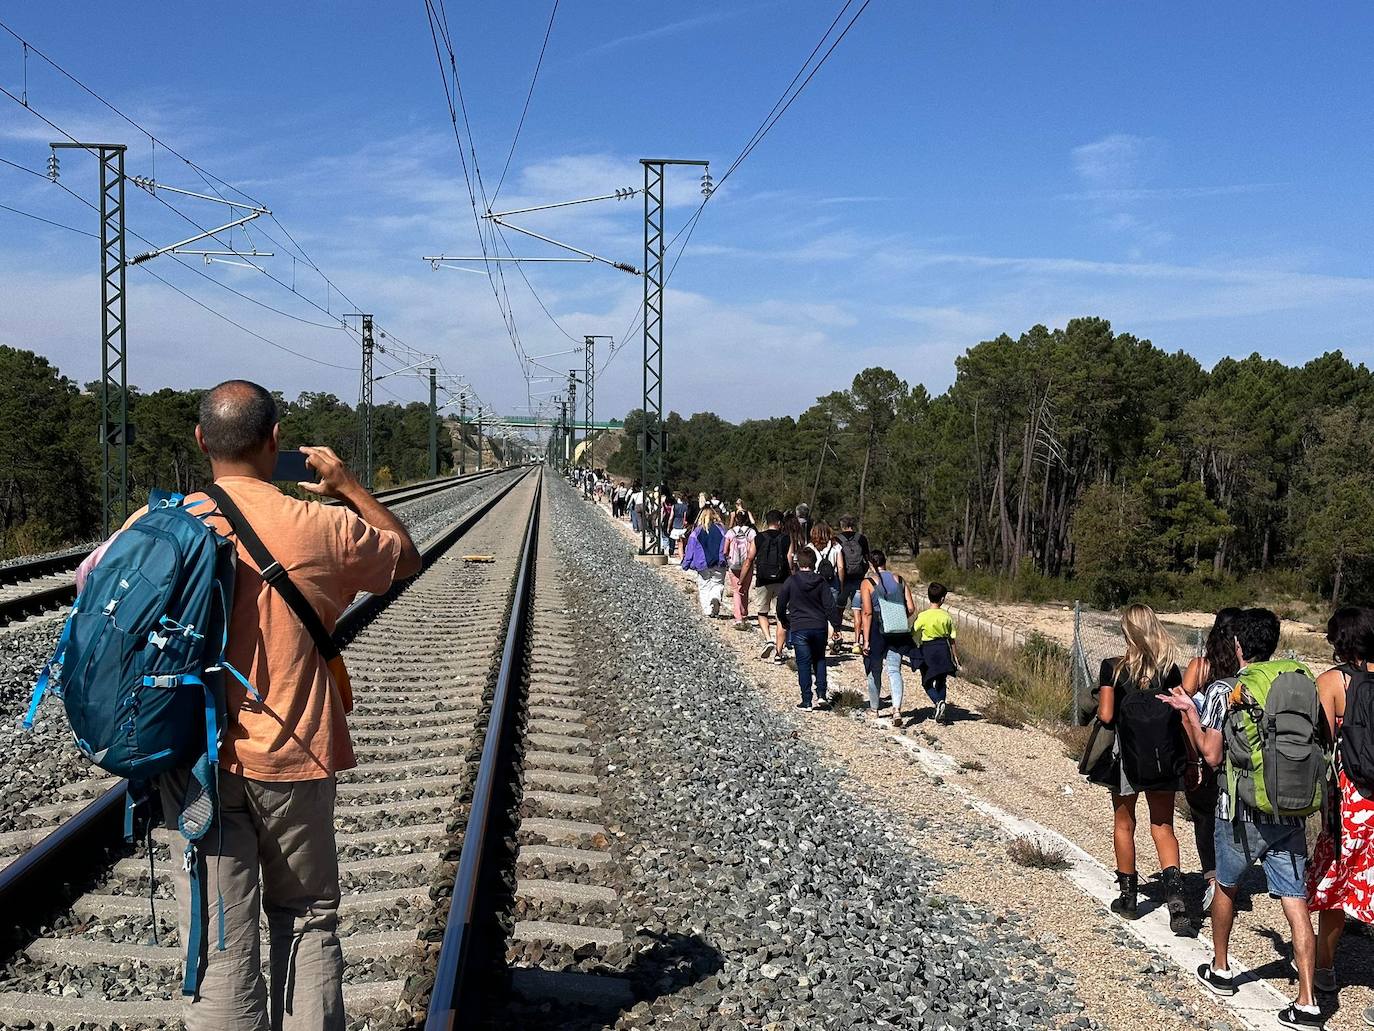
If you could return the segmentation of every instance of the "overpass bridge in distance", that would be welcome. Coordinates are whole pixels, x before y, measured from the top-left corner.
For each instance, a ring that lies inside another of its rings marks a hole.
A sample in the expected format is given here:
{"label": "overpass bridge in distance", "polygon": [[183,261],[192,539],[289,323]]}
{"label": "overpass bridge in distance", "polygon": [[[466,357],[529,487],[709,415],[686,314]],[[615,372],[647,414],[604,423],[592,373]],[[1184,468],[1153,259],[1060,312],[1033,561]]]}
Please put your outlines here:
{"label": "overpass bridge in distance", "polygon": [[[483,428],[501,428],[514,430],[527,429],[557,429],[561,424],[557,418],[513,415],[515,416],[496,416],[482,419]],[[607,421],[595,421],[590,424],[591,430],[606,430],[623,429],[624,423],[620,420],[611,420]],[[580,420],[575,420],[572,428],[580,433],[588,425]]]}

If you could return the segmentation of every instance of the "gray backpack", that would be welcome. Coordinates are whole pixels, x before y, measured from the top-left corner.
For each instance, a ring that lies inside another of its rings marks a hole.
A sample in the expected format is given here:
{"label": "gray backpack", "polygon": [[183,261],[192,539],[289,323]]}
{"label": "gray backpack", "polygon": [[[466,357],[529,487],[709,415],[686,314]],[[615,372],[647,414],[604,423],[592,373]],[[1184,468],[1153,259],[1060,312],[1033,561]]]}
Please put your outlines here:
{"label": "gray backpack", "polygon": [[1331,760],[1324,716],[1311,672],[1302,663],[1290,660],[1274,660],[1249,665],[1232,683],[1231,706],[1223,728],[1228,794],[1256,811],[1277,816],[1306,816],[1320,808]]}

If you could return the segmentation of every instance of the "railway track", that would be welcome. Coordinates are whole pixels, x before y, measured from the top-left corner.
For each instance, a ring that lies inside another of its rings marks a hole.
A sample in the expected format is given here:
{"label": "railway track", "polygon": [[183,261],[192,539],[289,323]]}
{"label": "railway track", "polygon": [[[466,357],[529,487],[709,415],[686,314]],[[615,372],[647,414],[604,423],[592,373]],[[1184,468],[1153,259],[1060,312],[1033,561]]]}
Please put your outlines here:
{"label": "railway track", "polygon": [[[76,595],[74,575],[77,568],[90,552],[83,548],[0,566],[0,627],[18,619],[35,616],[58,610],[71,604]],[[498,470],[490,470],[459,477],[447,477],[376,492],[376,497],[391,506],[417,500],[464,483],[470,483],[494,474]]]}
{"label": "railway track", "polygon": [[581,702],[590,685],[569,629],[567,574],[552,545],[547,518],[541,521],[525,625],[514,624],[496,683],[464,849],[455,878],[452,912],[467,914],[465,921],[448,921],[425,1026],[428,1031],[445,1031],[457,1027],[565,1028],[575,1019],[594,1015],[607,1022],[635,1001],[629,980],[600,971],[625,959],[627,945],[619,895],[611,885],[617,854],[602,813],[605,770],[596,729]]}
{"label": "railway track", "polygon": [[[446,937],[449,896],[461,901],[462,926],[494,926],[490,902],[478,894],[477,859],[487,826],[500,790],[511,791],[509,702],[518,692],[535,578],[539,477],[526,475],[510,482],[473,513],[424,546],[426,569],[391,597],[360,600],[340,621],[357,702],[351,725],[360,766],[339,777],[337,824],[343,893],[339,930],[346,959],[345,998],[351,1020],[384,1013],[401,1026],[422,1019],[437,979],[434,1010],[457,1013],[463,980],[453,972],[481,969],[493,954],[473,946],[477,936],[458,936],[465,948],[447,943],[436,952],[419,940]],[[119,845],[121,786],[95,781],[53,804],[55,817],[85,805],[0,874],[0,907],[22,929],[10,948],[13,959],[0,979],[0,1022],[6,1024],[165,1026],[178,1020],[181,951],[173,923],[170,832],[155,832],[152,854]],[[470,796],[478,844],[463,854]],[[495,563],[468,563],[458,550],[493,556]],[[159,900],[156,928],[148,910],[149,887]]]}

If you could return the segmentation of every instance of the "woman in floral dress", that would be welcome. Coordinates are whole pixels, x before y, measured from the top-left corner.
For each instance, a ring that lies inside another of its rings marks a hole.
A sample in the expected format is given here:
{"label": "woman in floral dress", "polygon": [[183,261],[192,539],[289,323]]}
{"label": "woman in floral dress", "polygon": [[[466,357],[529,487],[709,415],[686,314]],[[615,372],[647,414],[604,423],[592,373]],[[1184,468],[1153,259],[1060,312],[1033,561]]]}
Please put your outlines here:
{"label": "woman in floral dress", "polygon": [[[1318,912],[1316,990],[1333,994],[1337,989],[1334,973],[1335,954],[1347,916],[1366,924],[1374,923],[1374,798],[1363,794],[1341,769],[1338,752],[1336,781],[1323,809],[1323,827],[1307,869],[1309,908]],[[1317,678],[1318,692],[1329,723],[1339,733],[1352,677],[1359,677],[1374,664],[1374,610],[1354,606],[1338,609],[1328,622],[1327,635],[1338,665]],[[1374,678],[1361,683],[1359,690],[1374,690]]]}

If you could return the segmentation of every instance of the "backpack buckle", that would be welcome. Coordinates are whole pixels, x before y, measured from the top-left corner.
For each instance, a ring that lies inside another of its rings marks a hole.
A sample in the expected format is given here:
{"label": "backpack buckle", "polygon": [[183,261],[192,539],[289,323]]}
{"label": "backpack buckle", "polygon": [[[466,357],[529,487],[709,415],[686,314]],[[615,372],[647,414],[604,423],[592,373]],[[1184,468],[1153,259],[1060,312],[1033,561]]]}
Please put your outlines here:
{"label": "backpack buckle", "polygon": [[145,675],[142,679],[142,686],[166,689],[176,688],[180,683],[183,677],[177,675]]}
{"label": "backpack buckle", "polygon": [[148,643],[154,645],[160,650],[165,649],[169,639],[167,636],[160,634],[156,631],[150,631],[148,635]]}

